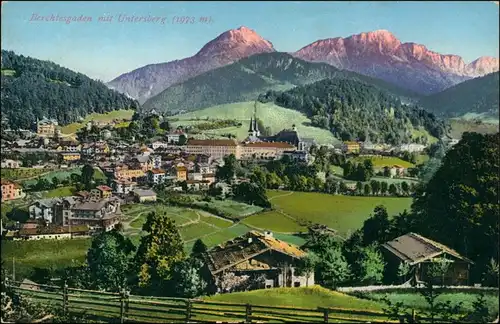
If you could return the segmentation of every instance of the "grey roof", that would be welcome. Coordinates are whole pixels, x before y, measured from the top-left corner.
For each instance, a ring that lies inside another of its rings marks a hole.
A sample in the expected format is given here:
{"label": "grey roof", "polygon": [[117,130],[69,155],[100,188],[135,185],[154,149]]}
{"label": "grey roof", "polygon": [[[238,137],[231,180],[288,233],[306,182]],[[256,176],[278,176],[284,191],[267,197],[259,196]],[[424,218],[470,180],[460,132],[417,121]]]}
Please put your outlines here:
{"label": "grey roof", "polygon": [[148,161],[150,157],[149,155],[139,155],[135,156],[135,159],[141,163],[144,163]]}
{"label": "grey roof", "polygon": [[156,193],[154,191],[147,189],[134,189],[133,192],[139,196],[156,196]]}
{"label": "grey roof", "polygon": [[84,210],[97,211],[105,207],[107,201],[103,200],[95,202],[88,201],[90,202],[84,202],[73,207],[75,208],[72,209],[79,210]]}
{"label": "grey roof", "polygon": [[403,261],[404,261],[410,264],[416,264],[433,258],[445,253],[450,255],[458,259],[468,262],[473,263],[472,261],[462,256],[454,250],[449,248],[442,244],[424,237],[415,233],[408,233],[397,238],[382,245],[387,250]]}
{"label": "grey roof", "polygon": [[76,196],[70,196],[66,197],[61,198],[63,199],[61,200],[66,201],[71,205],[74,205],[80,201],[80,197]]}
{"label": "grey roof", "polygon": [[59,198],[49,198],[47,199],[41,199],[36,201],[35,203],[37,203],[43,206],[48,208],[52,208],[53,206],[61,201]]}

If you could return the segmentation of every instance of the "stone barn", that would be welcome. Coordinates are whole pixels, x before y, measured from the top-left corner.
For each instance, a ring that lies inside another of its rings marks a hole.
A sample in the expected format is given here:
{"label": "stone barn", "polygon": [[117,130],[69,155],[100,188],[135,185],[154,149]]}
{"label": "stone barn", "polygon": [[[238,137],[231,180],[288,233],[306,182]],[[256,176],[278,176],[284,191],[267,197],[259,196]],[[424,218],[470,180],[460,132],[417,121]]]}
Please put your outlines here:
{"label": "stone barn", "polygon": [[307,253],[296,246],[274,238],[270,232],[263,233],[252,231],[244,235],[231,240],[208,251],[205,256],[207,267],[213,278],[218,292],[226,292],[238,290],[246,290],[279,287],[300,287],[314,285],[314,273],[299,274],[297,267],[301,259]]}

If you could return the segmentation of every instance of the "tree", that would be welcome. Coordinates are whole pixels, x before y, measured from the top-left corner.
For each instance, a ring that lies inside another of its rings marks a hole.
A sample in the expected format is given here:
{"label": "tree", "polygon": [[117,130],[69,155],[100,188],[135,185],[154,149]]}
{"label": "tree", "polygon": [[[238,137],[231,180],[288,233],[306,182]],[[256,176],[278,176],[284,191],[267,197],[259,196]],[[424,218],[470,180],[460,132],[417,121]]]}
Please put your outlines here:
{"label": "tree", "polygon": [[363,162],[363,166],[364,168],[367,172],[368,177],[365,179],[363,180],[365,181],[369,180],[373,176],[375,172],[374,173],[374,168],[373,161],[370,159],[365,159]]}
{"label": "tree", "polygon": [[380,186],[380,191],[382,195],[385,195],[388,190],[388,183],[385,181],[381,181]]}
{"label": "tree", "polygon": [[437,259],[435,258],[429,266],[428,269],[428,273],[433,279],[439,277],[441,280],[441,285],[444,286],[444,278],[446,274],[450,268],[451,264],[451,261],[447,259],[447,258],[443,256],[442,258]]}
{"label": "tree", "polygon": [[364,186],[364,194],[367,196],[369,196],[371,192],[371,188],[369,183],[366,183]]}
{"label": "tree", "polygon": [[391,232],[391,225],[386,208],[382,205],[380,205],[375,207],[373,215],[369,219],[365,220],[362,228],[363,232],[363,242],[365,246],[375,243],[383,244],[389,240],[389,236]]}
{"label": "tree", "polygon": [[372,180],[370,183],[371,189],[373,194],[376,195],[380,192],[380,182],[376,180]]}
{"label": "tree", "polygon": [[203,241],[201,240],[203,239],[197,239],[194,244],[192,250],[191,255],[194,257],[199,257],[203,255],[203,254],[207,252],[207,247]]}
{"label": "tree", "polygon": [[231,154],[223,158],[224,164],[225,165],[217,167],[216,174],[217,179],[221,181],[230,181],[234,178],[236,170],[237,165],[237,161],[235,155]]}
{"label": "tree", "polygon": [[171,126],[168,120],[165,120],[161,122],[159,126],[162,130],[166,131],[170,131],[171,130]]}
{"label": "tree", "polygon": [[95,170],[94,170],[93,166],[87,164],[83,166],[81,173],[81,181],[83,184],[85,188],[85,190],[90,190],[92,187],[92,183]]}
{"label": "tree", "polygon": [[398,191],[396,185],[393,183],[391,183],[388,190],[390,195],[394,196],[397,195]]}
{"label": "tree", "polygon": [[408,183],[405,181],[404,180],[401,184],[401,188],[403,192],[405,195],[409,195],[409,188],[410,190]]}
{"label": "tree", "polygon": [[361,181],[357,181],[359,182],[356,182],[356,191],[358,194],[362,194],[361,193],[363,189],[363,185]]}
{"label": "tree", "polygon": [[360,275],[361,273],[360,279],[363,284],[368,285],[378,284],[382,282],[384,271],[385,263],[381,254],[374,245],[370,245],[362,250],[362,256],[359,261]]}
{"label": "tree", "polygon": [[113,230],[108,232],[104,232],[93,238],[91,246],[87,253],[87,261],[92,287],[98,290],[103,290],[117,292],[126,287],[130,260],[135,249],[135,247],[131,241],[116,230]]}
{"label": "tree", "polygon": [[321,285],[331,289],[335,289],[338,285],[346,281],[350,278],[351,274],[350,266],[349,265],[342,254],[340,247],[330,247],[319,256],[321,261],[319,263],[316,270],[318,280]]}
{"label": "tree", "polygon": [[203,279],[200,272],[203,267],[203,264],[201,260],[197,258],[190,258],[181,262],[180,262],[175,265],[171,281],[175,287],[175,292],[177,296],[185,298],[193,298],[199,296],[204,292],[207,287],[207,283]]}
{"label": "tree", "polygon": [[410,264],[406,262],[402,262],[398,265],[398,269],[397,276],[402,279],[403,282],[406,282],[407,278],[408,273],[409,274],[411,267],[410,269]]}
{"label": "tree", "polygon": [[299,275],[304,274],[306,277],[306,287],[308,287],[309,279],[309,278],[313,272],[314,273],[316,267],[319,262],[319,258],[318,257],[315,253],[311,252],[309,252],[306,256],[302,258],[297,269],[297,274]]}
{"label": "tree", "polygon": [[172,277],[172,271],[175,264],[185,259],[185,255],[182,239],[174,221],[169,218],[166,213],[161,214],[153,212],[148,214],[146,222],[142,229],[149,234],[142,237],[140,244],[135,257],[135,263],[139,288],[147,288],[157,293],[164,293],[168,291],[168,282]]}
{"label": "tree", "polygon": [[54,176],[52,179],[52,184],[55,188],[56,187],[60,184],[60,182],[58,178]]}
{"label": "tree", "polygon": [[282,181],[278,175],[276,173],[272,172],[266,174],[266,179],[267,187],[271,189],[277,189],[282,185]]}
{"label": "tree", "polygon": [[412,207],[417,229],[419,233],[452,248],[467,257],[472,257],[476,264],[471,273],[471,280],[480,280],[491,258],[496,258],[499,253],[500,206],[498,202],[498,189],[500,165],[498,160],[500,139],[500,133],[484,135],[476,133],[464,133],[461,141],[448,151],[440,166],[430,180],[425,184],[421,190],[417,189]]}
{"label": "tree", "polygon": [[235,199],[245,202],[249,204],[252,204],[266,208],[272,207],[266,195],[265,189],[257,183],[242,182],[242,183],[233,186],[233,194]]}
{"label": "tree", "polygon": [[491,258],[489,263],[484,273],[483,277],[483,281],[485,285],[490,286],[498,286],[499,272],[500,269],[499,264],[494,258]]}
{"label": "tree", "polygon": [[181,145],[182,146],[187,144],[187,139],[186,135],[182,134],[179,137],[178,145]]}

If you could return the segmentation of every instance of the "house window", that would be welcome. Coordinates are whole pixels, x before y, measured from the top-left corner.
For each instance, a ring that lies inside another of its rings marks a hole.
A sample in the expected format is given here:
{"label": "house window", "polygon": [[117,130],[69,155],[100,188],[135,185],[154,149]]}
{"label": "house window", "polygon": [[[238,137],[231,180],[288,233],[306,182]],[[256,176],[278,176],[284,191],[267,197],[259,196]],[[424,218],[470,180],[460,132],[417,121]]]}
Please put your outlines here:
{"label": "house window", "polygon": [[300,283],[301,282],[297,281],[294,283],[294,287],[300,287]]}
{"label": "house window", "polygon": [[268,285],[270,284],[266,285],[266,287],[264,288],[268,289],[272,288],[272,285]]}

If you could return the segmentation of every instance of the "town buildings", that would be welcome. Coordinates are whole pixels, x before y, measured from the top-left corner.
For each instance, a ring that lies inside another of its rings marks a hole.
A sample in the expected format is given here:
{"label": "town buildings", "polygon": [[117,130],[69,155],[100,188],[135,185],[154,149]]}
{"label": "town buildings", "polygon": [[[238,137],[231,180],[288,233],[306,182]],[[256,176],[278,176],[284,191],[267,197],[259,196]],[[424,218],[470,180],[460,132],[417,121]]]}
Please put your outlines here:
{"label": "town buildings", "polygon": [[112,184],[113,192],[120,195],[122,194],[124,195],[128,195],[137,185],[137,183],[124,179],[113,179]]}
{"label": "town buildings", "polygon": [[342,144],[342,151],[347,154],[357,154],[359,153],[361,148],[360,143],[352,141],[347,141]]}
{"label": "town buildings", "polygon": [[41,226],[39,225],[33,228],[23,228],[19,230],[15,231],[8,231],[5,237],[8,240],[32,240],[51,239],[55,240],[62,239],[70,239],[74,237],[84,237],[90,235],[90,229],[87,225],[73,226]]}
{"label": "town buildings", "polygon": [[157,200],[157,196],[155,192],[151,190],[145,189],[138,189],[138,188],[133,190],[129,193],[135,198],[136,202],[144,203],[145,202],[154,202]]}
{"label": "town buildings", "polygon": [[21,161],[9,159],[6,159],[1,162],[1,168],[8,169],[15,169],[20,168],[22,164]]}
{"label": "town buildings", "polygon": [[46,137],[44,136],[50,137],[55,135],[56,133],[56,127],[58,126],[58,122],[52,119],[43,118],[42,120],[38,120],[37,123],[37,135]]}
{"label": "town buildings", "polygon": [[20,185],[11,181],[0,179],[1,183],[1,200],[2,202],[12,200],[23,198],[25,195]]}
{"label": "town buildings", "polygon": [[225,156],[233,154],[239,159],[239,146],[236,141],[231,139],[203,140],[189,139],[185,148],[185,152],[189,154],[202,155],[210,155],[214,159],[221,159]]}
{"label": "town buildings", "polygon": [[44,220],[47,224],[53,224],[63,226],[88,225],[91,231],[110,230],[119,222],[121,217],[120,202],[119,198],[111,197],[96,199],[95,194],[88,195],[72,196],[38,200],[29,206],[29,214],[32,219]]}
{"label": "town buildings", "polygon": [[153,169],[147,172],[148,182],[153,185],[163,183],[165,180],[166,174],[165,170],[161,169]]}

